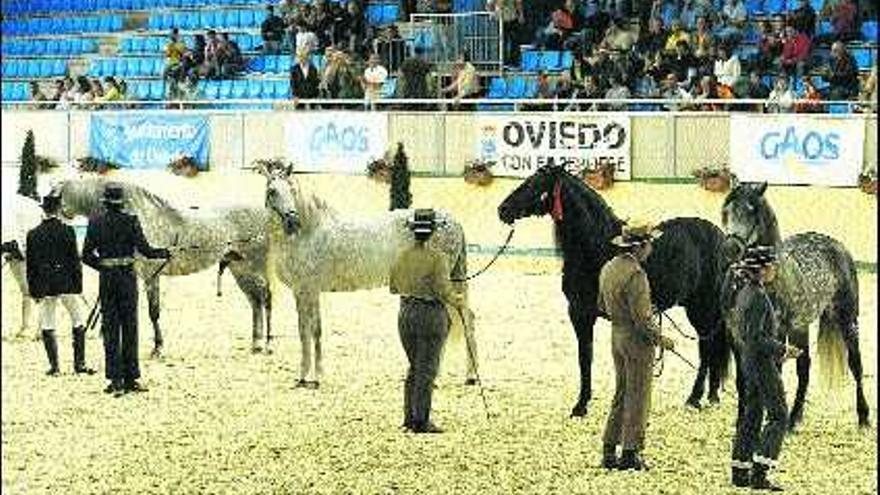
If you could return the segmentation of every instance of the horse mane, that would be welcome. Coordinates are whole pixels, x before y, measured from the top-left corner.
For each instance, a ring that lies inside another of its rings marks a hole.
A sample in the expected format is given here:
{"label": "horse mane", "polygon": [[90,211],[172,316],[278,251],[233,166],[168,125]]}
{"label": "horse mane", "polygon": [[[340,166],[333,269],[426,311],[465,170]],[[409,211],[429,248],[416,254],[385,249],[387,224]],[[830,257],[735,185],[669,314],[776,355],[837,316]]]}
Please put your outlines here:
{"label": "horse mane", "polygon": [[782,241],[777,217],[772,207],[764,194],[758,192],[747,184],[740,184],[734,188],[724,201],[723,206],[726,207],[731,203],[736,201],[746,203],[752,206],[755,210],[757,217],[757,226],[759,234],[756,242],[761,245],[779,246]]}
{"label": "horse mane", "polygon": [[296,211],[300,218],[301,228],[305,231],[310,231],[319,225],[321,221],[327,218],[334,218],[336,214],[335,210],[323,199],[319,197],[315,194],[304,190],[299,182],[294,180],[289,180],[290,188],[293,195]]}
{"label": "horse mane", "polygon": [[[572,225],[577,225],[576,229],[564,228],[573,233],[573,237],[563,236],[557,224],[555,231],[557,245],[571,243],[580,250],[587,248],[583,254],[595,260],[597,264],[603,263],[611,247],[608,242],[613,236],[618,234],[623,223],[615,214],[612,209],[599,194],[573,175],[561,168],[557,175],[562,185],[563,191],[568,192],[564,208],[563,219],[567,215],[577,219]],[[575,210],[574,216],[568,213]]]}
{"label": "horse mane", "polygon": [[185,218],[181,211],[170,204],[167,200],[144,188],[138,185],[130,183],[125,183],[124,186],[130,195],[127,199],[130,203],[135,204],[142,201],[159,210],[168,215],[172,221],[179,222],[184,222]]}

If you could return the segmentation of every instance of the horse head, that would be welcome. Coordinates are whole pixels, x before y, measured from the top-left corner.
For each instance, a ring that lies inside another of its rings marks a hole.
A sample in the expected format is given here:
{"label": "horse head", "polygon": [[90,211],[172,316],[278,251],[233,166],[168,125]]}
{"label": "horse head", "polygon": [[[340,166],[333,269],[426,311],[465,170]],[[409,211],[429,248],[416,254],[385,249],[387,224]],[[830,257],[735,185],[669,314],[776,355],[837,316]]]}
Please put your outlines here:
{"label": "horse head", "polygon": [[726,237],[722,245],[722,255],[730,262],[740,258],[748,246],[756,244],[771,245],[779,244],[778,229],[775,215],[764,195],[767,188],[767,182],[762,183],[742,183],[733,188],[725,199],[722,208],[722,224]]}
{"label": "horse head", "polygon": [[509,225],[519,219],[530,216],[539,216],[549,213],[553,214],[555,220],[559,220],[561,216],[561,179],[564,171],[561,167],[548,165],[540,168],[531,176],[523,181],[517,188],[508,195],[498,207],[498,215],[500,220]]}
{"label": "horse head", "polygon": [[60,195],[62,204],[60,211],[63,217],[69,220],[77,216],[87,216],[91,214],[101,206],[101,199],[103,195],[103,191],[106,181],[95,178],[86,178],[74,179],[70,178],[57,182],[52,186],[51,193],[56,195]]}
{"label": "horse head", "polygon": [[300,216],[296,208],[295,193],[292,181],[292,166],[284,168],[278,168],[271,170],[262,167],[258,167],[258,172],[265,176],[267,180],[266,184],[265,203],[266,208],[279,219],[286,235],[290,236],[296,234],[301,226]]}

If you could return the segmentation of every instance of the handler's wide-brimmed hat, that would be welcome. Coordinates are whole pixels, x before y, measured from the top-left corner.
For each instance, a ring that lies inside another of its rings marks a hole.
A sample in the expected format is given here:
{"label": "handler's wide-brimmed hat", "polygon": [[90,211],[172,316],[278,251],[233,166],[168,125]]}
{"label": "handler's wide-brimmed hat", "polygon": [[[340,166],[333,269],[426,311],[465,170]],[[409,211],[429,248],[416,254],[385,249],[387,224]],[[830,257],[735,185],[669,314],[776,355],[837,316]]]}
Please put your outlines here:
{"label": "handler's wide-brimmed hat", "polygon": [[409,228],[416,234],[430,234],[434,231],[436,222],[435,219],[436,215],[433,209],[416,209],[413,214],[412,218],[408,222]]}
{"label": "handler's wide-brimmed hat", "polygon": [[611,240],[611,243],[620,247],[631,247],[641,245],[654,240],[658,238],[662,235],[662,231],[656,229],[652,223],[640,220],[634,220],[623,226],[621,235],[617,236]]}
{"label": "handler's wide-brimmed hat", "polygon": [[742,258],[734,265],[736,268],[751,269],[758,269],[772,264],[777,261],[777,255],[774,247],[765,245],[753,245],[748,247]]}
{"label": "handler's wide-brimmed hat", "polygon": [[54,212],[60,209],[61,205],[61,196],[53,192],[51,192],[43,197],[41,205],[42,209],[47,212]]}
{"label": "handler's wide-brimmed hat", "polygon": [[124,204],[124,191],[122,185],[114,183],[106,184],[104,191],[102,200],[105,204],[120,205]]}

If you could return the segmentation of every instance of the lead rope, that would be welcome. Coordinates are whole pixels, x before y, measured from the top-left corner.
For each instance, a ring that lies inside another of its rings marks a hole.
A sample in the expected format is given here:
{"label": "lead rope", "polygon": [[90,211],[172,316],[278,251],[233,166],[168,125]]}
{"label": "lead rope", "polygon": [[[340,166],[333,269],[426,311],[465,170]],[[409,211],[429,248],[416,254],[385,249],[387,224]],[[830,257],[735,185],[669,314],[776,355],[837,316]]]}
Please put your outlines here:
{"label": "lead rope", "polygon": [[506,249],[508,247],[514,233],[514,228],[512,225],[505,241],[501,247],[485,267],[473,274],[462,279],[450,278],[450,281],[455,282],[466,282],[475,278],[482,274],[490,268]]}

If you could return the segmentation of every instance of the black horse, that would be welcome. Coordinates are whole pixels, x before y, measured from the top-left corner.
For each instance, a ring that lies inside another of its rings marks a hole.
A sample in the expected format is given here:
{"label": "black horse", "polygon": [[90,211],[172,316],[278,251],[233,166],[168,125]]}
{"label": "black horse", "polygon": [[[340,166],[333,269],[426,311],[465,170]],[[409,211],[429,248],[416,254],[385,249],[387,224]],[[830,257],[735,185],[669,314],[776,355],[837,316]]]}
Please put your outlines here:
{"label": "black horse", "polygon": [[[581,382],[579,398],[572,411],[572,416],[584,416],[591,397],[591,367],[594,323],[599,315],[597,308],[598,282],[601,267],[616,254],[610,240],[620,233],[623,221],[618,218],[600,195],[560,166],[544,166],[527,179],[505,199],[498,208],[499,219],[508,224],[527,216],[550,214],[554,221],[557,245],[564,255],[562,288],[569,304],[569,316],[577,336]],[[661,311],[677,305],[684,306],[689,320],[699,335],[700,364],[697,377],[687,403],[699,408],[708,371],[710,402],[718,402],[718,390],[727,371],[731,354],[729,338],[724,330],[719,298],[720,287],[725,267],[719,252],[724,236],[720,229],[708,221],[697,218],[674,218],[657,225],[664,234],[656,242],[646,267],[654,305]]]}

